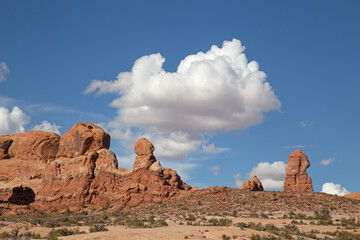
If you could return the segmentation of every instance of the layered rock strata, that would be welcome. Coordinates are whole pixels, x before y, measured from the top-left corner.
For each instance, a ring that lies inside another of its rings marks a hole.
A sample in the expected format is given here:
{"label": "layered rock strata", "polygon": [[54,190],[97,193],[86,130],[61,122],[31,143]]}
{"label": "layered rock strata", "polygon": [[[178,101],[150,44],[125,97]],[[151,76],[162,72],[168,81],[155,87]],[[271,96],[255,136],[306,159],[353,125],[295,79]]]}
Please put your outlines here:
{"label": "layered rock strata", "polygon": [[305,153],[304,153],[299,149],[290,154],[288,163],[286,166],[286,176],[284,184],[284,191],[302,191],[313,192],[312,180],[308,175],[306,171],[307,167],[308,169],[310,165],[310,163]]}
{"label": "layered rock strata", "polygon": [[113,205],[133,207],[169,198],[178,194],[183,190],[191,190],[190,186],[184,183],[176,172],[168,168],[163,168],[153,155],[154,147],[146,138],[138,139],[134,149],[137,155],[134,164],[133,170],[127,170],[123,168],[118,168],[118,162],[115,154],[108,149],[110,145],[110,136],[99,127],[89,123],[74,124],[73,128],[60,137],[54,133],[36,131],[8,136],[0,136],[0,202],[6,202],[18,204],[30,204],[38,209],[61,208],[78,208],[83,205],[103,206],[108,202]]}

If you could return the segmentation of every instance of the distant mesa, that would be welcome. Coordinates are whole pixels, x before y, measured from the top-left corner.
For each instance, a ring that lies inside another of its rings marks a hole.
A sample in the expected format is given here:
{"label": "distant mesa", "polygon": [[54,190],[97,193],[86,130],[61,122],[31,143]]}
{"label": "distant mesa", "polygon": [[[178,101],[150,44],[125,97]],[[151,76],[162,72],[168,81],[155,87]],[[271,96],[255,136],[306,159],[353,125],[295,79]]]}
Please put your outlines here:
{"label": "distant mesa", "polygon": [[300,191],[313,192],[312,180],[308,175],[306,171],[306,170],[310,165],[310,163],[306,155],[300,149],[293,152],[289,155],[289,160],[287,165],[286,166],[286,176],[284,184],[284,190],[285,192],[292,191]]}
{"label": "distant mesa", "polygon": [[183,182],[177,172],[169,168],[163,168],[153,155],[154,147],[146,138],[142,138],[137,141],[134,149],[137,156],[132,170],[125,169],[118,166],[118,162],[115,154],[109,150],[110,144],[110,135],[99,127],[89,123],[77,123],[61,137],[54,133],[39,131],[35,131],[7,136],[0,136],[0,202],[14,203],[20,205],[31,205],[39,209],[66,208],[79,208],[83,205],[103,206],[108,202],[115,206],[134,207],[162,200],[168,199],[181,193],[192,189],[192,187]]}
{"label": "distant mesa", "polygon": [[251,181],[245,180],[244,180],[242,185],[240,189],[246,191],[264,191],[264,189],[261,182],[260,181],[255,175]]}

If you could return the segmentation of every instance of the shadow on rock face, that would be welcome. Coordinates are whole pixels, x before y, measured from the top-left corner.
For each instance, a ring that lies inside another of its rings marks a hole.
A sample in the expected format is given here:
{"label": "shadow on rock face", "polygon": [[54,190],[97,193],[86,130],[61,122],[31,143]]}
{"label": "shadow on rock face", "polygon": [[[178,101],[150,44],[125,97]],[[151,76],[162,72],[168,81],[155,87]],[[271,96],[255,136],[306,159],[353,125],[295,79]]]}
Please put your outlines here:
{"label": "shadow on rock face", "polygon": [[35,194],[33,190],[31,188],[27,187],[20,186],[18,187],[13,188],[13,192],[11,196],[8,200],[8,202],[13,204],[20,205],[27,205],[35,201]]}

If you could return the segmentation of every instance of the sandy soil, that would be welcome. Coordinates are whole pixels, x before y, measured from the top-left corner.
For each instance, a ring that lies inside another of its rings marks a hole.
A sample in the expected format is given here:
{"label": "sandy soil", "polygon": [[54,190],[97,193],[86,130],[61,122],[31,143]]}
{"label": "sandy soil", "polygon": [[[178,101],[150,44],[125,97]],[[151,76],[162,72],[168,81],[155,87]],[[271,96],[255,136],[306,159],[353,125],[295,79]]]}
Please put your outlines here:
{"label": "sandy soil", "polygon": [[[251,234],[266,235],[272,235],[271,233],[263,231],[259,231],[247,228],[242,229],[234,226],[235,225],[240,222],[248,223],[253,222],[256,224],[260,223],[263,225],[270,223],[280,228],[291,223],[291,219],[273,218],[269,219],[251,218],[235,217],[227,217],[233,221],[233,223],[230,227],[181,225],[171,220],[167,220],[168,226],[166,227],[150,228],[131,228],[124,226],[105,226],[110,231],[89,233],[89,226],[71,227],[66,227],[69,229],[76,229],[86,232],[85,234],[81,234],[63,237],[59,237],[59,239],[70,240],[140,240],[164,240],[197,239],[205,239],[214,240],[221,239],[224,234],[232,239],[250,239]],[[10,231],[15,228],[20,228],[22,233],[23,231],[38,233],[45,238],[52,229],[43,227],[33,227],[28,223],[16,223],[1,221],[2,225],[0,228],[0,232],[6,231]],[[332,225],[326,226],[310,224],[310,220],[303,220],[303,224],[295,224],[301,231],[310,232],[312,229],[321,232],[316,235],[322,238],[326,236],[320,233],[328,231],[347,230],[342,227]],[[334,216],[334,221],[341,217],[353,217],[354,214],[344,214],[340,215]],[[357,232],[357,230],[348,230],[346,231]],[[284,213],[278,213],[279,216]]]}

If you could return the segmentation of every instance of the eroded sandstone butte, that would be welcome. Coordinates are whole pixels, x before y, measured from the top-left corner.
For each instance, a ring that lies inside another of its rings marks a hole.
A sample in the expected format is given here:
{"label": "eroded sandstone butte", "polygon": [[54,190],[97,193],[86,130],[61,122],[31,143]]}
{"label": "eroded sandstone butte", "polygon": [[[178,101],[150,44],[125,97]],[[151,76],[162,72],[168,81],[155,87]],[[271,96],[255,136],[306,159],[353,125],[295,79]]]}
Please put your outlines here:
{"label": "eroded sandstone butte", "polygon": [[284,191],[302,191],[313,192],[312,180],[308,175],[306,171],[306,170],[310,165],[310,163],[305,153],[304,153],[299,149],[290,154],[288,163],[286,166],[286,176],[284,184]]}
{"label": "eroded sandstone butte", "polygon": [[163,168],[153,155],[154,147],[146,138],[142,138],[137,141],[134,149],[137,155],[132,171],[118,167],[118,162],[115,154],[109,150],[110,142],[110,136],[99,127],[89,123],[80,123],[75,125],[60,138],[57,134],[40,131],[33,131],[26,133],[0,137],[0,202],[6,202],[18,204],[30,204],[39,209],[62,208],[78,208],[83,205],[103,206],[108,202],[113,205],[132,207],[170,198],[186,190],[191,190],[190,186],[184,183],[176,172],[168,168]]}
{"label": "eroded sandstone butte", "polygon": [[259,179],[258,179],[255,175],[251,181],[247,180],[244,180],[240,189],[246,191],[264,191],[264,189]]}

